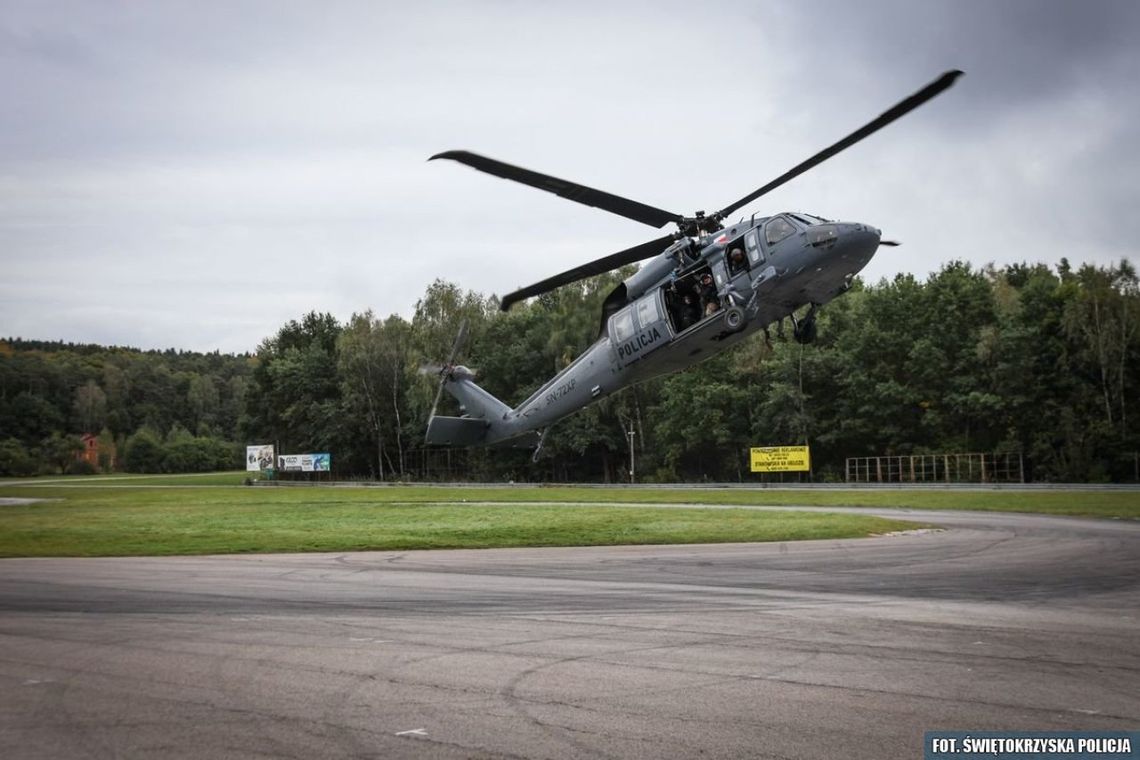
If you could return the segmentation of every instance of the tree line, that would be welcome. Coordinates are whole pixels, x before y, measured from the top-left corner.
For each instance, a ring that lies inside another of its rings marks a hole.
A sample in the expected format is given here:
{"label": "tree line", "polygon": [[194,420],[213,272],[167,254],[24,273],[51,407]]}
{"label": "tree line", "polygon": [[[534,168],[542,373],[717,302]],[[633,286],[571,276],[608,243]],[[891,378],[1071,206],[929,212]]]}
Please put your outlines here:
{"label": "tree line", "polygon": [[[0,342],[0,475],[24,476],[45,473],[85,474],[116,469],[138,472],[189,472],[236,468],[246,387],[257,357],[250,355],[205,354],[170,350],[159,352],[85,344],[9,339]],[[100,456],[94,464],[79,459],[82,433],[98,436]]]}
{"label": "tree line", "polygon": [[[497,300],[439,280],[429,286],[409,319],[365,311],[342,323],[329,314],[311,313],[284,325],[251,356],[135,351],[10,340],[0,346],[0,473],[18,450],[40,470],[59,467],[68,435],[99,430],[120,444],[124,468],[177,470],[238,456],[245,443],[277,443],[279,453],[330,452],[339,478],[622,482],[628,475],[631,430],[639,481],[747,480],[750,446],[810,444],[815,479],[842,479],[846,457],[958,452],[1012,452],[1021,456],[1029,479],[1043,481],[1125,481],[1135,479],[1140,435],[1135,417],[1140,374],[1140,287],[1131,263],[1073,268],[1065,260],[1056,269],[1037,263],[981,268],[953,261],[922,281],[908,274],[857,287],[821,310],[817,342],[806,346],[759,334],[735,349],[674,375],[639,385],[594,404],[552,427],[538,462],[527,452],[477,449],[456,451],[425,448],[423,434],[439,383],[419,370],[448,356],[460,321],[467,319],[470,333],[459,362],[478,369],[478,383],[513,406],[568,363],[597,337],[601,300],[629,269],[559,289],[502,314]],[[456,414],[453,400],[445,394],[439,413]]]}

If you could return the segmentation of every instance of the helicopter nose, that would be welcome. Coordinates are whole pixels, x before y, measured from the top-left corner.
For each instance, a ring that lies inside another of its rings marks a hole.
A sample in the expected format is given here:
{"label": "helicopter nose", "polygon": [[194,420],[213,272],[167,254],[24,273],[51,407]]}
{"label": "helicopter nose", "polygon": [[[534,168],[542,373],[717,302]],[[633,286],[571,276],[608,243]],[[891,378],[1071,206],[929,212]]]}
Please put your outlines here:
{"label": "helicopter nose", "polygon": [[860,248],[869,247],[872,253],[877,249],[881,236],[881,230],[873,226],[859,223],[855,223],[850,226],[848,234],[853,244]]}
{"label": "helicopter nose", "polygon": [[882,231],[873,226],[860,223],[843,223],[839,225],[838,244],[835,248],[839,258],[845,260],[857,268],[862,268],[871,258],[878,249]]}
{"label": "helicopter nose", "polygon": [[880,245],[881,230],[870,225],[853,222],[833,222],[812,227],[807,234],[807,243],[826,257],[852,261],[861,266],[867,262]]}

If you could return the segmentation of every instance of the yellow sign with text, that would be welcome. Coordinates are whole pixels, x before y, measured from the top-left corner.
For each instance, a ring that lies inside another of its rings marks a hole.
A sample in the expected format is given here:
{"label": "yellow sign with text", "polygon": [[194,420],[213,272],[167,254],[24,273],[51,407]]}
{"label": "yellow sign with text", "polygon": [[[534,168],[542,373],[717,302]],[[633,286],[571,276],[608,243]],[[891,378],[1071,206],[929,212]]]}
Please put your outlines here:
{"label": "yellow sign with text", "polygon": [[782,446],[780,447],[769,447],[751,448],[751,472],[805,472],[810,471],[810,454],[808,446]]}

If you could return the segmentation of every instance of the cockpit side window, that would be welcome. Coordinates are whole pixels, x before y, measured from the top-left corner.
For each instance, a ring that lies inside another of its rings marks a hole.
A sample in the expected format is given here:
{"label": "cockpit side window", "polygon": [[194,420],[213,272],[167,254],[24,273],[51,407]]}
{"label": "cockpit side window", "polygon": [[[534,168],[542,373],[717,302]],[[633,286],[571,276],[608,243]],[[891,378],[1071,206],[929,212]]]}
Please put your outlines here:
{"label": "cockpit side window", "polygon": [[788,221],[782,217],[776,217],[767,223],[765,230],[766,241],[768,245],[773,245],[793,234],[797,229]]}

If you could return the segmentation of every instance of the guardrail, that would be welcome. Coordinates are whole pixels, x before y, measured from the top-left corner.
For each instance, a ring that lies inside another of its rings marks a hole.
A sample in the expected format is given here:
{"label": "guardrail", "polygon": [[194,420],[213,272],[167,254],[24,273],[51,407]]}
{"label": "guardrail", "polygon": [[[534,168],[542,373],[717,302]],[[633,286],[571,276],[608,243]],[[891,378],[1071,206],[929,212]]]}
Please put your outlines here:
{"label": "guardrail", "polygon": [[508,482],[496,483],[385,481],[328,481],[320,482],[298,481],[265,481],[253,480],[252,485],[270,487],[426,487],[483,489],[502,488],[560,488],[654,490],[780,490],[882,491],[916,490],[947,491],[1129,491],[1140,493],[1140,484],[1022,483],[981,484],[975,483],[703,483],[630,484],[626,483],[533,483]]}

